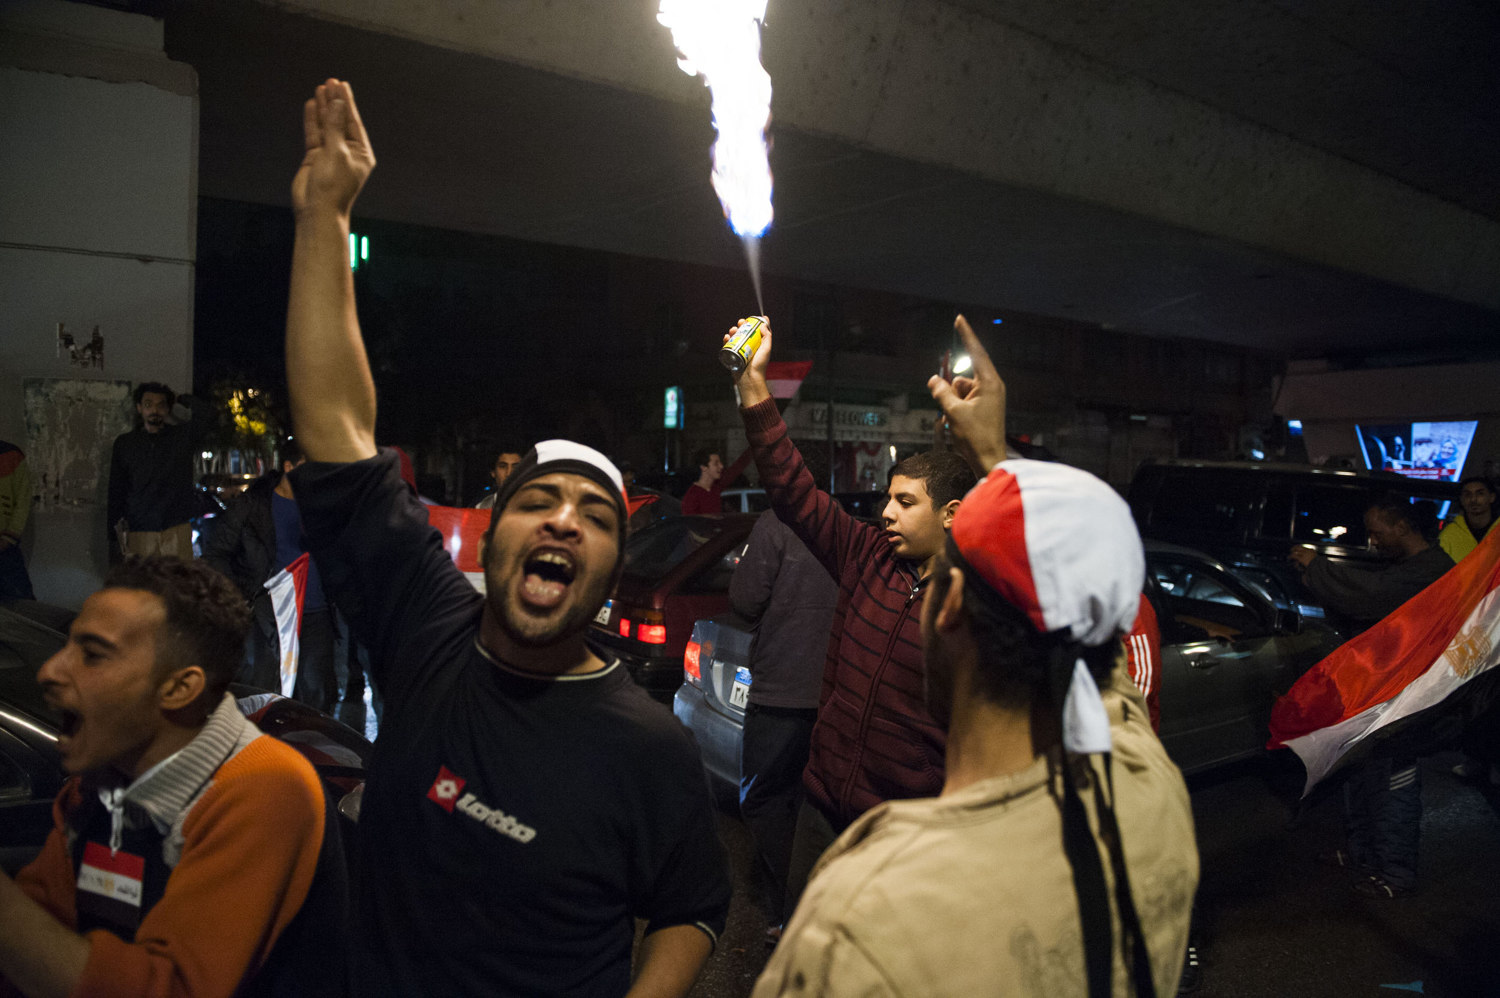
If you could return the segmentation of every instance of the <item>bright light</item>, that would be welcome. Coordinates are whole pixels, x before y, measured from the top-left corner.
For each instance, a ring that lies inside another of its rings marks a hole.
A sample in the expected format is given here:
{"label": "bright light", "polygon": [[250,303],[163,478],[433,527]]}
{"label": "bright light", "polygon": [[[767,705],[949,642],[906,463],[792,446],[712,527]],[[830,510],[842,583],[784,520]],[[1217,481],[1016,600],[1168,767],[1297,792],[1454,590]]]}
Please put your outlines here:
{"label": "bright light", "polygon": [[713,184],[732,229],[743,238],[759,237],[772,223],[772,182],[764,134],[770,119],[771,80],[760,61],[760,26],[765,20],[766,0],[661,0],[658,21],[671,30],[680,68],[690,76],[701,76],[710,89],[713,121],[719,136],[713,147]]}
{"label": "bright light", "polygon": [[895,445],[889,445],[889,453],[890,459],[893,463],[896,461],[897,453],[897,449]]}
{"label": "bright light", "polygon": [[349,256],[351,269],[356,269],[358,265],[357,248],[357,236],[351,232],[349,236]]}
{"label": "bright light", "polygon": [[360,261],[367,261],[369,254],[369,242],[368,237],[362,236],[360,238]]}
{"label": "bright light", "polygon": [[204,459],[211,459],[213,455],[211,451],[202,451],[200,456]]}
{"label": "bright light", "polygon": [[954,360],[952,368],[952,372],[956,375],[965,374],[973,369],[972,358],[966,354],[959,354]]}
{"label": "bright light", "polygon": [[1003,319],[999,318],[992,319],[992,324],[998,325],[1003,324]]}
{"label": "bright light", "polygon": [[1344,526],[1334,526],[1327,531],[1328,535],[1334,539],[1344,536],[1348,533],[1348,529]]}

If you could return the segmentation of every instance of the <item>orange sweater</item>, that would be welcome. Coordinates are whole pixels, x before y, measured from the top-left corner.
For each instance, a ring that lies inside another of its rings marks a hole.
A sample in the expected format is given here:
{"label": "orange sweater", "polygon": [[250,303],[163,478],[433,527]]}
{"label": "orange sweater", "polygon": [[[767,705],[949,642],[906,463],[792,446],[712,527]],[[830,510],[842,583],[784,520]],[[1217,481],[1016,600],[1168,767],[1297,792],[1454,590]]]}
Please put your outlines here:
{"label": "orange sweater", "polygon": [[[311,885],[324,831],[324,798],[315,770],[294,748],[264,734],[224,763],[183,822],[183,850],[160,901],[144,915],[132,944],[102,929],[87,933],[91,952],[75,996],[229,996],[264,963],[276,940],[300,908]],[[39,857],[17,874],[16,881],[24,892],[70,929],[76,927],[75,871],[68,852],[65,811],[78,802],[76,779],[65,785],[54,805],[54,826]]]}

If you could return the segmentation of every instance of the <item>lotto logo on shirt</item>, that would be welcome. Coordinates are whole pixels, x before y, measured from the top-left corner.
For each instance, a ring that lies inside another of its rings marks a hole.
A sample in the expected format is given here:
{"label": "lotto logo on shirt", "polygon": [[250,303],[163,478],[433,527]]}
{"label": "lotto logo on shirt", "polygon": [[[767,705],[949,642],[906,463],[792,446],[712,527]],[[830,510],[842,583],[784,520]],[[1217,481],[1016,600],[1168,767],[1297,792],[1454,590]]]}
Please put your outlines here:
{"label": "lotto logo on shirt", "polygon": [[449,812],[453,811],[456,802],[465,784],[466,780],[454,774],[445,766],[440,766],[438,774],[432,786],[427,793],[427,797]]}

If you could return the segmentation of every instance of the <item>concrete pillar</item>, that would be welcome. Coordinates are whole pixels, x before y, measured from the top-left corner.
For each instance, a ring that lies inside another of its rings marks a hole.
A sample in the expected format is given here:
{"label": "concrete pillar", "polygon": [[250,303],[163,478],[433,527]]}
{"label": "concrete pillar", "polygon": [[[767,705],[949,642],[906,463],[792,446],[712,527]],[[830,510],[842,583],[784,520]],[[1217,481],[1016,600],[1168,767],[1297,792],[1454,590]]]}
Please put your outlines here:
{"label": "concrete pillar", "polygon": [[103,506],[112,437],[131,426],[127,397],[133,382],[163,380],[182,392],[191,388],[198,119],[195,71],[165,58],[160,20],[57,0],[21,0],[0,7],[0,232],[0,436],[24,448],[38,486],[37,504],[23,546],[39,599],[75,607],[98,585],[107,561]]}

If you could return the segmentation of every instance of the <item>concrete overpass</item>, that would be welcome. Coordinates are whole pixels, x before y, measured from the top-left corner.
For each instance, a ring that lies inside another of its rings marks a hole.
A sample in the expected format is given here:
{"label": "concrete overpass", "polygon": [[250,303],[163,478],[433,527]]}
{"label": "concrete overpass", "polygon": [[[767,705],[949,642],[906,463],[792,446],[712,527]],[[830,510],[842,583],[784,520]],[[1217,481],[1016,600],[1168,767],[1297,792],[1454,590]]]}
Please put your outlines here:
{"label": "concrete overpass", "polygon": [[[1316,10],[1270,0],[1218,6],[1175,0],[1112,6],[1077,0],[864,0],[803,4],[770,0],[763,58],[772,76],[777,220],[765,243],[766,269],[813,279],[1096,322],[1117,329],[1251,345],[1289,356],[1482,345],[1500,331],[1500,192],[1489,169],[1500,159],[1500,15],[1485,5],[1418,5],[1375,13],[1361,4],[1325,4]],[[375,217],[672,259],[740,265],[739,247],[723,225],[707,178],[708,92],[677,69],[669,35],[654,19],[655,0],[519,0],[503,3],[294,0],[270,5],[242,2],[164,5],[167,55],[197,69],[201,101],[200,194],[284,204],[286,164],[296,155],[296,103],[316,79],[335,73],[354,80],[382,162],[360,207]]]}

